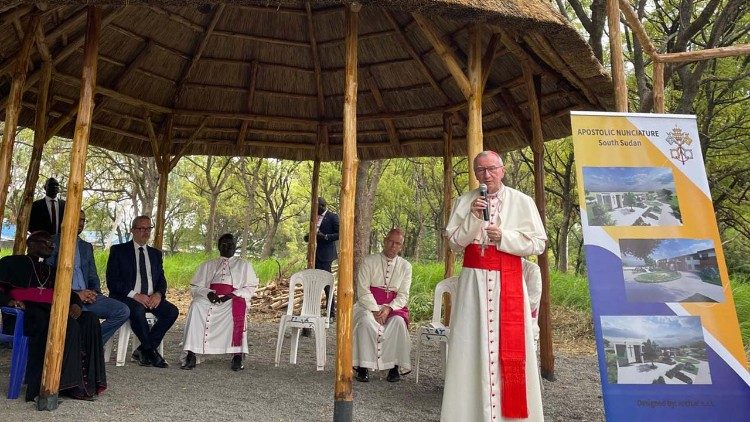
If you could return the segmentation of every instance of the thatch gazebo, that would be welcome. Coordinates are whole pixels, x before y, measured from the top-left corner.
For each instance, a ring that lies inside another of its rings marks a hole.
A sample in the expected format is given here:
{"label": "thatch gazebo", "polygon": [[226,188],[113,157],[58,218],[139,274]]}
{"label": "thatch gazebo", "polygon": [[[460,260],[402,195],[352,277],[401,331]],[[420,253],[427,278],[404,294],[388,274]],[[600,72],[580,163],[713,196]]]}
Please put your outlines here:
{"label": "thatch gazebo", "polygon": [[[612,110],[612,82],[580,35],[546,1],[502,0],[495,1],[415,0],[361,2],[340,1],[124,2],[95,1],[88,7],[71,0],[45,4],[10,0],[0,7],[0,77],[0,91],[6,123],[0,158],[0,215],[6,200],[15,126],[36,127],[34,148],[18,230],[22,235],[37,178],[42,147],[52,135],[74,138],[65,217],[57,285],[70,283],[75,223],[78,217],[87,143],[121,152],[155,157],[161,174],[155,245],[161,247],[168,173],[182,156],[202,154],[316,160],[311,198],[317,199],[317,173],[321,160],[343,160],[338,336],[340,346],[336,374],[336,418],[351,414],[351,366],[350,343],[354,193],[356,160],[414,156],[443,156],[448,167],[453,154],[473,156],[483,149],[507,151],[531,145],[535,153],[537,201],[543,216],[543,141],[570,135],[569,110]],[[48,352],[43,393],[51,397],[57,393],[55,356]],[[66,318],[55,318],[50,333],[54,345],[64,336]],[[66,315],[67,302],[56,300],[53,315]],[[542,343],[551,358],[551,339]],[[450,189],[446,189],[446,207],[450,207]],[[546,255],[539,264],[546,270]]]}

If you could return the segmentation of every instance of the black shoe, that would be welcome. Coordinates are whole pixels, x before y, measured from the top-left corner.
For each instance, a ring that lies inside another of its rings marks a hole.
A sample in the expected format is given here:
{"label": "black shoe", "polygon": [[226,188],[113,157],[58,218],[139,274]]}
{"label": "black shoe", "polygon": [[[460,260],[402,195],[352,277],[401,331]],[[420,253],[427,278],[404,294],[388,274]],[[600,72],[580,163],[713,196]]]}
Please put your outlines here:
{"label": "black shoe", "polygon": [[237,371],[244,370],[243,359],[241,354],[235,354],[232,359],[231,366],[232,371]]}
{"label": "black shoe", "polygon": [[386,380],[389,382],[398,382],[402,379],[399,373],[398,366],[395,366],[389,370]]}
{"label": "black shoe", "polygon": [[139,348],[133,352],[132,358],[136,360],[140,366],[152,366],[152,360],[150,354],[148,350],[144,350]]}
{"label": "black shoe", "polygon": [[195,368],[196,364],[196,358],[195,354],[191,351],[188,351],[185,359],[185,363],[181,365],[180,369],[187,370],[191,370]]}
{"label": "black shoe", "polygon": [[156,350],[152,350],[151,353],[151,362],[154,367],[161,368],[167,368],[168,364],[160,354]]}
{"label": "black shoe", "polygon": [[311,329],[309,328],[303,328],[301,331],[301,336],[304,337],[311,337]]}
{"label": "black shoe", "polygon": [[356,373],[355,375],[355,379],[360,382],[369,382],[369,372],[367,368],[358,367],[356,368],[355,369]]}

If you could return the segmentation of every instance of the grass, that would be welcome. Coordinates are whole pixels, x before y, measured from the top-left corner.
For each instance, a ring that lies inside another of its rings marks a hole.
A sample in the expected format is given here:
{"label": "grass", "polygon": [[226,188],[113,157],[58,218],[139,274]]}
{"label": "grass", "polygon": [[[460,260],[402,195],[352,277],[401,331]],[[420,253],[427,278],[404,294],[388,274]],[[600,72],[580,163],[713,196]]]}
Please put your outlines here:
{"label": "grass", "polygon": [[658,271],[656,272],[652,272],[640,274],[635,277],[635,281],[643,283],[659,283],[673,281],[681,278],[681,274],[676,271]]}

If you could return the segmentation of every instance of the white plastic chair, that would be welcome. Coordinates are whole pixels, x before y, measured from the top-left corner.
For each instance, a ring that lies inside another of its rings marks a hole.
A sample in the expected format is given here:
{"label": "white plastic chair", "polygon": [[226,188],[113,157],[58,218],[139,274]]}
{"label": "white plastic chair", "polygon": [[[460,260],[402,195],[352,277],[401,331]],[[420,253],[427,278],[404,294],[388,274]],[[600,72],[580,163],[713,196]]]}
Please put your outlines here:
{"label": "white plastic chair", "polygon": [[[130,338],[133,333],[129,320],[128,320],[119,328],[116,334],[118,338],[117,349],[117,355],[116,366],[124,366],[128,355],[128,349]],[[114,334],[105,345],[104,350],[104,361],[109,363],[115,336]],[[147,313],[146,317],[149,327],[153,326],[156,322],[156,318],[153,314]],[[133,351],[141,344],[136,336],[133,346]],[[163,341],[158,347],[160,355],[163,355]]]}
{"label": "white plastic chair", "polygon": [[[332,304],[333,294],[329,295],[326,308],[326,316],[321,316],[320,305],[325,285],[333,288],[334,281],[333,274],[326,271],[314,269],[307,269],[296,273],[291,277],[287,310],[287,314],[282,316],[280,321],[275,356],[275,366],[279,366],[284,335],[287,328],[292,328],[290,355],[290,364],[297,364],[297,351],[301,329],[308,328],[314,331],[315,336],[317,371],[323,371],[326,361],[326,329],[329,325],[329,317]],[[294,315],[294,295],[298,285],[302,286],[303,292],[302,308],[299,315]]]}
{"label": "white plastic chair", "polygon": [[440,282],[436,285],[434,297],[432,321],[427,325],[420,327],[417,348],[417,353],[415,369],[415,383],[419,383],[420,360],[422,348],[422,343],[426,341],[439,342],[441,349],[441,355],[444,365],[447,360],[448,348],[448,343],[450,332],[450,326],[446,327],[441,321],[441,315],[443,304],[443,293],[448,293],[450,298],[451,309],[455,311],[455,296],[458,277],[450,277]]}

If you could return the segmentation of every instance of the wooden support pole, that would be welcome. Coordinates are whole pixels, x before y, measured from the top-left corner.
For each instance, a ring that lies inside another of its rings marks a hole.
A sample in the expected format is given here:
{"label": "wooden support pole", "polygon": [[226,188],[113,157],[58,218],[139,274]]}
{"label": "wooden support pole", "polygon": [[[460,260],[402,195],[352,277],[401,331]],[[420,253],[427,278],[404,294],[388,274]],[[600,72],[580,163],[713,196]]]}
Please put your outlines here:
{"label": "wooden support pole", "polygon": [[[531,120],[531,127],[532,135],[531,144],[534,160],[534,172],[535,202],[543,224],[546,226],[546,201],[544,185],[545,174],[544,167],[544,141],[541,114],[541,76],[534,74],[525,61],[522,66],[525,81]],[[542,296],[540,302],[539,324],[540,328],[540,341],[541,373],[544,378],[551,381],[555,379],[554,370],[554,355],[551,335],[550,300],[550,280],[548,254],[546,248],[538,257],[538,264],[541,270],[542,282]]]}
{"label": "wooden support pole", "polygon": [[28,230],[30,213],[39,176],[40,165],[44,146],[49,138],[47,136],[48,98],[52,72],[52,63],[48,61],[43,62],[43,72],[37,96],[34,139],[32,151],[27,172],[21,208],[16,223],[16,233],[13,251],[14,254],[22,254],[25,252],[27,232]]}
{"label": "wooden support pole", "polygon": [[345,11],[345,92],[343,112],[343,151],[342,182],[340,198],[341,219],[340,224],[340,248],[337,299],[337,355],[335,377],[334,412],[333,418],[334,422],[348,422],[352,420],[353,403],[352,386],[352,322],[353,288],[354,217],[355,209],[356,176],[358,164],[357,151],[357,111],[358,27],[358,15],[361,5],[353,2]]}
{"label": "wooden support pole", "polygon": [[[154,134],[152,125],[149,118],[148,123],[149,138],[152,139],[152,149],[154,149],[154,155],[159,173],[159,179],[156,218],[154,240],[154,247],[162,250],[166,221],[166,206],[167,202],[169,174],[177,163],[181,155],[175,156],[174,159],[170,159],[170,152],[173,139],[173,128],[174,116],[170,115],[167,119],[165,130],[160,145]],[[205,118],[201,125],[193,134],[194,137],[202,128],[206,121]]]}
{"label": "wooden support pole", "polygon": [[[420,28],[423,34],[433,47],[454,79],[459,88],[467,99],[473,94],[471,83],[462,69],[461,61],[458,58],[453,50],[446,43],[443,39],[438,30],[430,20],[419,14],[415,13],[411,15]],[[477,53],[479,54],[478,60],[481,68],[481,53]],[[470,27],[476,27],[480,24],[475,24]],[[480,80],[481,78],[481,69],[480,71]]]}
{"label": "wooden support pole", "polygon": [[[453,155],[452,151],[453,133],[453,129],[452,114],[446,112],[443,116],[443,137],[444,141],[443,160],[443,226],[447,226],[450,216],[453,199]],[[444,236],[443,241],[444,263],[445,263],[444,274],[444,279],[454,276],[455,255],[451,249],[449,243],[448,238]],[[444,311],[443,322],[446,327],[450,324],[451,307],[448,293],[444,293],[443,298],[443,307]]]}
{"label": "wooden support pole", "polygon": [[620,25],[620,10],[618,0],[607,0],[607,9],[610,47],[611,65],[611,70],[614,86],[616,111],[621,112],[628,112],[628,107],[627,88],[624,71],[624,63]]}
{"label": "wooden support pole", "polygon": [[665,87],[664,74],[664,63],[660,61],[658,57],[655,57],[653,63],[653,109],[654,113],[664,113],[665,108],[664,99],[664,91]]}
{"label": "wooden support pole", "polygon": [[745,55],[750,55],[750,44],[738,44],[736,45],[723,47],[719,47],[697,51],[680,52],[660,54],[658,58],[660,62],[665,63],[681,62],[682,63],[720,58],[727,57]]}
{"label": "wooden support pole", "polygon": [[472,24],[469,28],[469,59],[468,68],[470,91],[470,95],[467,99],[468,103],[467,148],[467,156],[469,164],[469,185],[470,189],[475,189],[480,185],[473,171],[473,159],[484,149],[483,144],[482,111],[483,83],[482,60],[481,38],[482,28],[481,24]]}
{"label": "wooden support pole", "polygon": [[77,117],[71,152],[71,164],[69,176],[65,212],[61,226],[62,230],[53,302],[50,317],[50,325],[43,369],[41,391],[37,403],[37,410],[53,410],[57,408],[58,402],[57,398],[69,308],[69,304],[79,215],[81,206],[86,156],[94,104],[97,70],[97,61],[101,23],[101,13],[97,6],[88,6],[87,25],[83,58],[80,97],[80,106]]}
{"label": "wooden support pole", "polygon": [[27,25],[23,41],[14,61],[13,77],[5,111],[5,123],[0,151],[0,224],[3,220],[11,175],[11,170],[13,151],[17,126],[22,108],[22,98],[27,76],[27,70],[29,65],[31,50],[34,44],[36,28],[40,23],[40,15],[37,13],[32,16]]}
{"label": "wooden support pole", "polygon": [[619,0],[619,7],[624,17],[626,22],[633,32],[644,50],[651,58],[658,54],[657,50],[640,21],[636,13],[632,8],[628,0]]}
{"label": "wooden support pole", "polygon": [[154,240],[154,248],[162,250],[163,245],[165,226],[166,209],[168,189],[169,167],[165,165],[159,165],[157,167],[159,171],[159,180],[157,202],[156,218]]}
{"label": "wooden support pole", "polygon": [[307,268],[311,269],[315,267],[317,240],[318,201],[319,193],[319,179],[321,159],[321,151],[323,143],[324,125],[318,126],[318,135],[311,184],[310,216],[309,223],[307,254]]}

